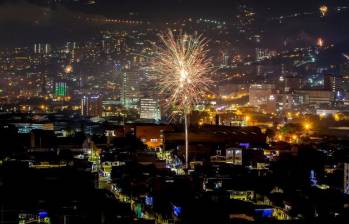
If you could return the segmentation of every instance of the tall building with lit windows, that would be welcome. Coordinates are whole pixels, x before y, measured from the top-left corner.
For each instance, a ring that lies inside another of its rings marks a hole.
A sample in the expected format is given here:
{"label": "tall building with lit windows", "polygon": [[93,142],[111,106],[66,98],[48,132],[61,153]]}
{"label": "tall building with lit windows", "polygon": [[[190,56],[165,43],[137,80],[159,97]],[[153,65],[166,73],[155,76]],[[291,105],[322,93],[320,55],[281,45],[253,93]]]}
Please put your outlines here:
{"label": "tall building with lit windows", "polygon": [[63,97],[68,96],[68,90],[67,83],[62,81],[59,81],[55,83],[54,93],[56,97]]}
{"label": "tall building with lit windows", "polygon": [[51,45],[47,43],[46,44],[36,43],[35,42],[33,49],[34,53],[37,54],[47,54],[51,53]]}
{"label": "tall building with lit windows", "polygon": [[333,96],[332,103],[336,103],[335,102],[343,99],[343,81],[342,76],[340,76],[332,74],[327,74],[325,75],[324,76],[324,89],[332,92]]}
{"label": "tall building with lit windows", "polygon": [[276,87],[272,84],[251,84],[249,90],[249,104],[252,106],[260,106],[266,104],[267,104],[273,93],[273,91],[275,88]]}
{"label": "tall building with lit windows", "polygon": [[140,93],[139,78],[138,73],[131,71],[126,71],[121,73],[121,83],[120,100],[122,104],[125,108],[136,108],[139,102],[140,97],[141,97]]}
{"label": "tall building with lit windows", "polygon": [[327,74],[325,75],[324,76],[324,89],[329,90],[333,91],[331,92],[335,92],[337,91],[341,88],[342,80],[340,76],[337,76],[333,74]]}
{"label": "tall building with lit windows", "polygon": [[349,194],[349,162],[345,162],[347,163],[344,163],[344,192],[345,194]]}
{"label": "tall building with lit windows", "polygon": [[268,113],[272,113],[275,112],[276,108],[276,95],[274,89],[275,91],[275,85],[271,84],[251,84],[249,90],[249,105],[254,107],[258,107],[264,111]]}
{"label": "tall building with lit windows", "polygon": [[102,101],[100,96],[83,96],[81,100],[81,115],[84,116],[89,116],[93,117],[97,116],[101,116],[103,111],[102,106]]}
{"label": "tall building with lit windows", "polygon": [[140,100],[140,118],[143,119],[149,119],[160,120],[161,118],[160,112],[159,101],[155,99],[149,98],[141,99]]}
{"label": "tall building with lit windows", "polygon": [[266,49],[256,48],[256,60],[258,61],[262,61],[266,59],[269,59],[277,55],[277,52],[272,50]]}
{"label": "tall building with lit windows", "polygon": [[33,49],[35,54],[39,54],[42,53],[43,49],[42,44],[40,43],[36,43],[35,42],[34,47]]}

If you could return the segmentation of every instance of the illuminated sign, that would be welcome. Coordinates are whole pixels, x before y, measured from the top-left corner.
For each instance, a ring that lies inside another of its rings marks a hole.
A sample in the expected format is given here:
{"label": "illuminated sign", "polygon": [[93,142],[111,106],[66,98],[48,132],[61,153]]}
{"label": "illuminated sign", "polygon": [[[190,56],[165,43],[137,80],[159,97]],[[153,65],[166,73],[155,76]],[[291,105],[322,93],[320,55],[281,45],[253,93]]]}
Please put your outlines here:
{"label": "illuminated sign", "polygon": [[48,212],[44,211],[40,211],[42,212],[38,212],[40,213],[38,214],[40,219],[43,219],[47,217],[48,216]]}
{"label": "illuminated sign", "polygon": [[182,208],[177,206],[173,205],[173,214],[177,217],[179,217],[182,211]]}

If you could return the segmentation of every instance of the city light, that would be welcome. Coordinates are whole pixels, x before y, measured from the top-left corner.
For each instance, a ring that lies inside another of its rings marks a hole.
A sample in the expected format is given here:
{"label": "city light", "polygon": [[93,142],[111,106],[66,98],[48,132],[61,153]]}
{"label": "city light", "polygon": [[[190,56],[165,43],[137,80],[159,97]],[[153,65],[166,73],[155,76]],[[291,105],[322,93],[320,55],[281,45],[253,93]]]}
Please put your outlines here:
{"label": "city light", "polygon": [[326,113],[323,113],[319,114],[319,116],[320,120],[324,119],[326,117]]}
{"label": "city light", "polygon": [[349,30],[349,1],[297,1],[293,0],[273,1],[152,1],[130,0],[125,1],[79,0],[8,0],[0,6],[1,35],[0,54],[0,223],[168,223],[327,223],[342,223],[349,219]]}
{"label": "city light", "polygon": [[73,72],[73,67],[71,65],[67,65],[65,68],[65,73],[68,74],[72,72]]}
{"label": "city light", "polygon": [[292,135],[292,139],[293,141],[297,141],[298,140],[298,136],[296,135]]}
{"label": "city light", "polygon": [[317,46],[320,47],[320,48],[324,46],[324,40],[322,38],[318,38],[317,41]]}
{"label": "city light", "polygon": [[337,122],[343,120],[343,116],[341,114],[337,113],[336,112],[333,116],[334,120]]}
{"label": "city light", "polygon": [[325,5],[323,5],[319,8],[321,16],[323,17],[327,15],[328,11],[328,7]]}
{"label": "city light", "polygon": [[349,55],[347,54],[343,54],[343,55],[349,62]]}
{"label": "city light", "polygon": [[304,124],[304,128],[306,131],[310,130],[312,126],[311,123],[307,123],[309,122],[305,123]]}

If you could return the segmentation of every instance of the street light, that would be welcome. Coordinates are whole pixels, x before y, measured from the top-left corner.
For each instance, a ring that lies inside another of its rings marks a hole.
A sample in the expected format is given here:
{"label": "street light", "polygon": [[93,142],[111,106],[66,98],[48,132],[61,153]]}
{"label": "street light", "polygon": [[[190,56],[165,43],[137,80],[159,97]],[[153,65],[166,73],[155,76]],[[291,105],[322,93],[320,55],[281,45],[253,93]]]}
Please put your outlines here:
{"label": "street light", "polygon": [[325,5],[321,5],[323,6],[320,6],[319,10],[322,17],[326,16],[328,12],[328,7]]}
{"label": "street light", "polygon": [[309,131],[311,128],[311,124],[309,123],[305,123],[304,125],[304,129],[307,131]]}
{"label": "street light", "polygon": [[246,126],[249,126],[249,122],[251,119],[251,118],[248,114],[246,117],[245,115],[245,120]]}

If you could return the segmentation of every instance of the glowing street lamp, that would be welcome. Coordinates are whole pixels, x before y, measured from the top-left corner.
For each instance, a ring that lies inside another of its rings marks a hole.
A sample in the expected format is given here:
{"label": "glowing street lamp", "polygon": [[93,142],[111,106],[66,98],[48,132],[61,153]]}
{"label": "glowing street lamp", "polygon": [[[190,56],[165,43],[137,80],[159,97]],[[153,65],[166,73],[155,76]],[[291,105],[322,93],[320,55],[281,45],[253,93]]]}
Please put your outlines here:
{"label": "glowing street lamp", "polygon": [[298,136],[294,134],[293,136],[292,134],[292,140],[296,142],[298,140]]}
{"label": "glowing street lamp", "polygon": [[68,74],[72,72],[73,72],[73,68],[72,65],[67,65],[65,68],[65,73]]}
{"label": "glowing street lamp", "polygon": [[322,38],[318,38],[317,41],[317,46],[321,48],[324,46],[324,40]]}
{"label": "glowing street lamp", "polygon": [[328,7],[326,5],[322,5],[319,9],[322,17],[326,16],[328,12]]}
{"label": "glowing street lamp", "polygon": [[250,116],[246,116],[245,119],[247,123],[250,119]]}
{"label": "glowing street lamp", "polygon": [[311,126],[309,123],[306,123],[305,122],[304,127],[306,130],[310,130]]}
{"label": "glowing street lamp", "polygon": [[245,115],[245,120],[246,126],[248,126],[250,121],[251,121],[251,118],[248,114],[246,117]]}
{"label": "glowing street lamp", "polygon": [[334,120],[337,122],[341,120],[340,114],[337,113],[333,115]]}

